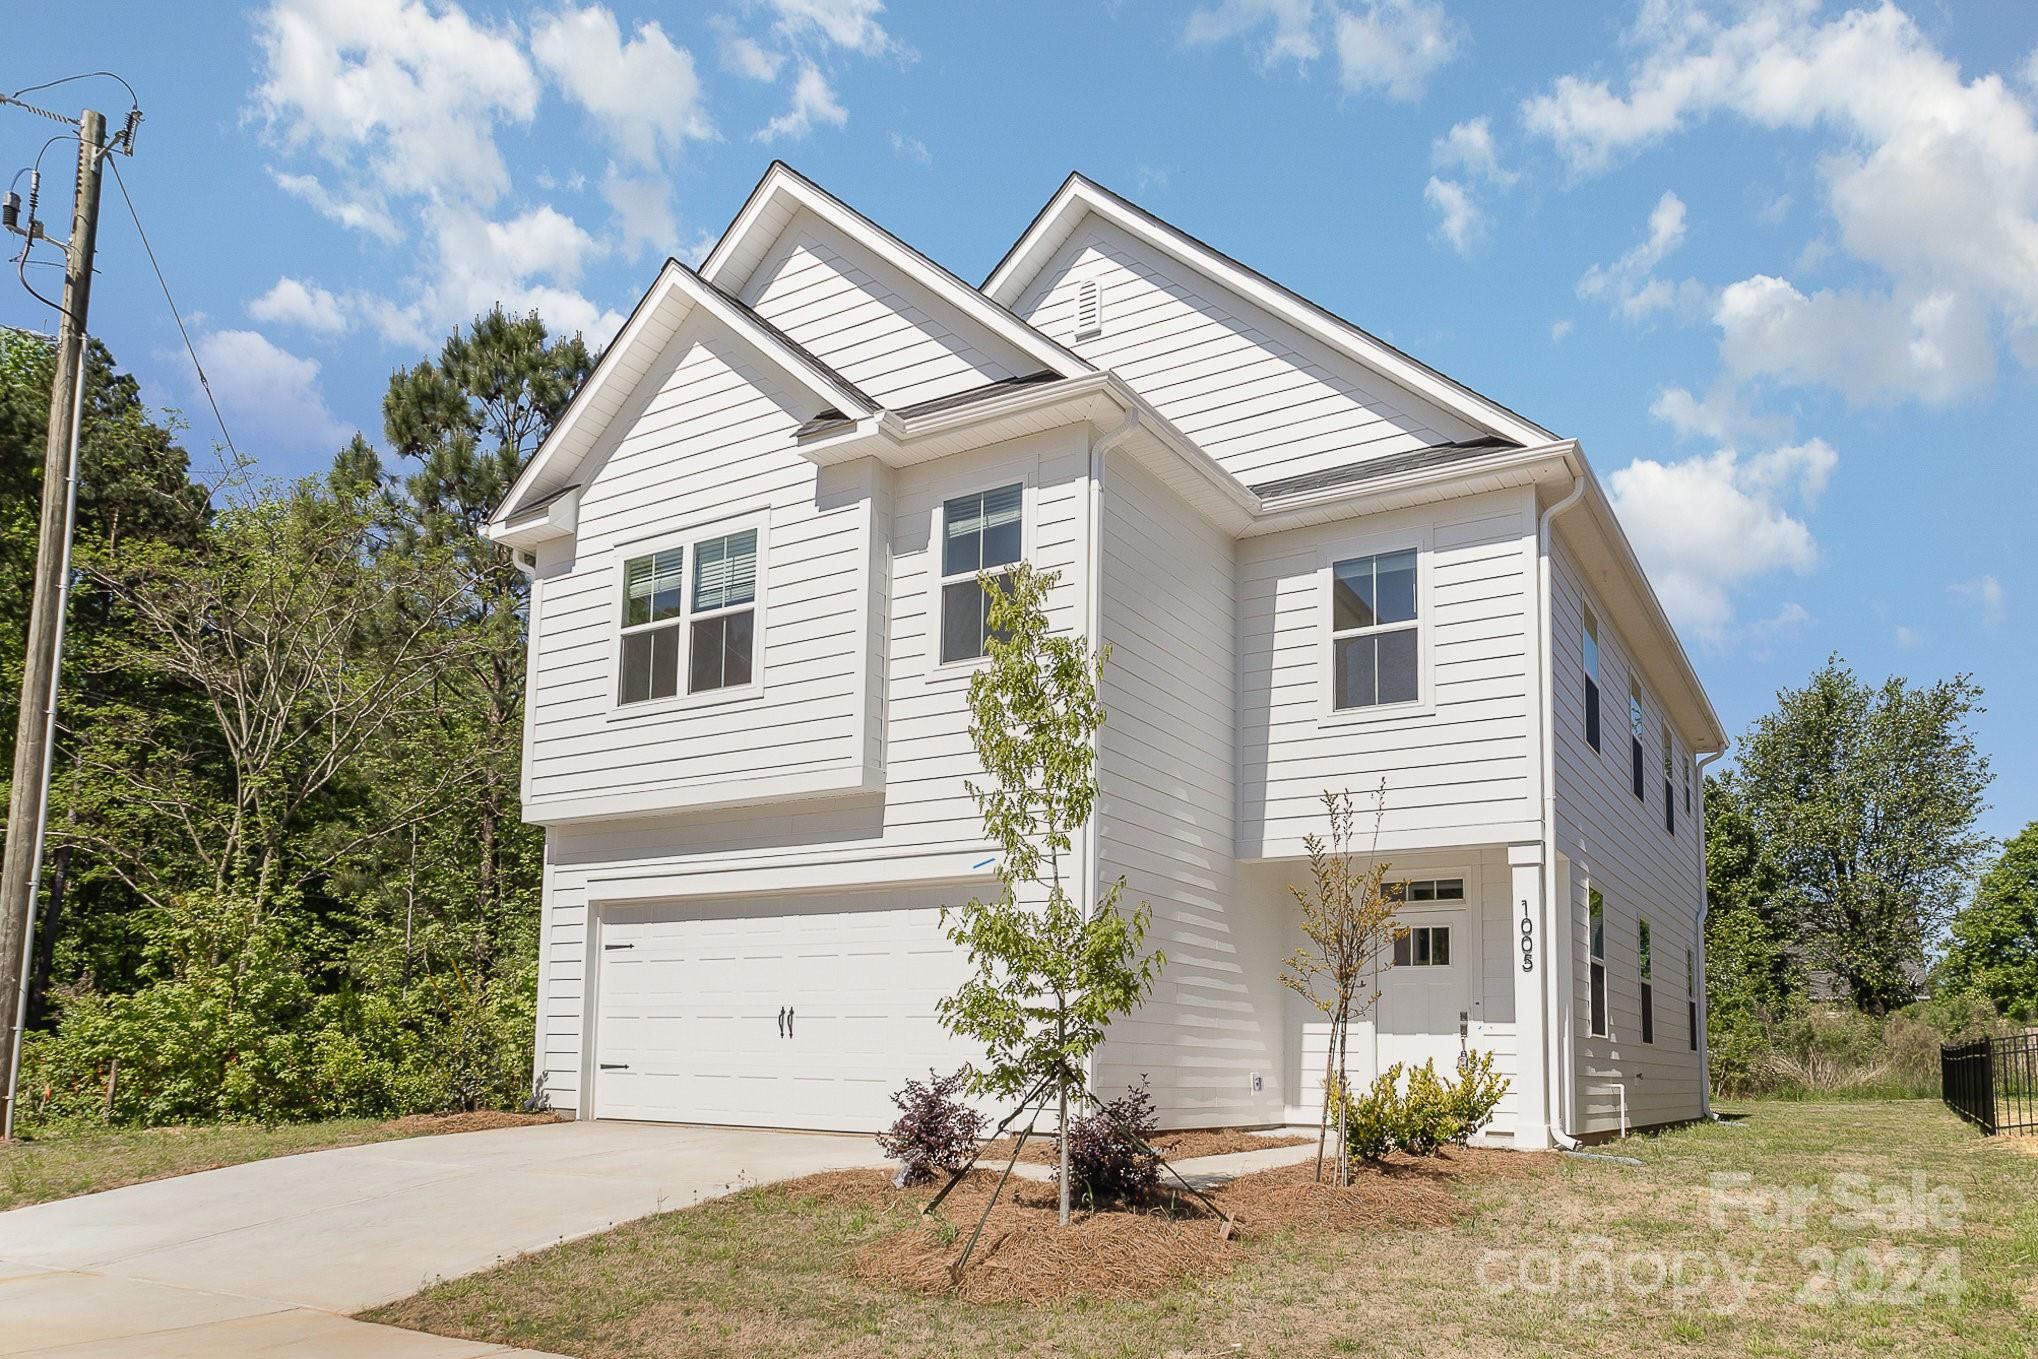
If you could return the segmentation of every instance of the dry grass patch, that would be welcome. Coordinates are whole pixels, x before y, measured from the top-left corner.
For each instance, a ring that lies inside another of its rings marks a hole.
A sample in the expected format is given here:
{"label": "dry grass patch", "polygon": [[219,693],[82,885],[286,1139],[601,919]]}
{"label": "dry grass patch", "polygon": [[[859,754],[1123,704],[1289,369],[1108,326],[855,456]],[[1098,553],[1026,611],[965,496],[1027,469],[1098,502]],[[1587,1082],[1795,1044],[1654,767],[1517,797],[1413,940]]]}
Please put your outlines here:
{"label": "dry grass patch", "polygon": [[410,1115],[384,1123],[381,1130],[398,1137],[406,1137],[464,1133],[561,1122],[562,1116],[556,1113],[524,1113],[501,1111],[478,1110],[470,1112]]}

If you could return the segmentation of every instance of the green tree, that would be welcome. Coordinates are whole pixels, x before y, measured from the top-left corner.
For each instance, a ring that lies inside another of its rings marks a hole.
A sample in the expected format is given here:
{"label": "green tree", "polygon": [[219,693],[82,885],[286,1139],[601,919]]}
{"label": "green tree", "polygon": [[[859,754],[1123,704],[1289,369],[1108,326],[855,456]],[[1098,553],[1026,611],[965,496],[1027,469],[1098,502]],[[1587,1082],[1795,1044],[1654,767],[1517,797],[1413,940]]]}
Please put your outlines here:
{"label": "green tree", "polygon": [[[1165,961],[1161,953],[1141,954],[1152,910],[1144,903],[1127,913],[1118,908],[1126,885],[1122,877],[1104,888],[1093,908],[1084,908],[1067,890],[1064,861],[1073,853],[1073,836],[1091,817],[1097,796],[1095,737],[1105,718],[1097,693],[1109,649],[1093,657],[1086,639],[1049,632],[1045,603],[1056,578],[1022,564],[1007,575],[979,577],[988,595],[989,661],[971,677],[971,737],[987,780],[968,782],[987,837],[999,847],[997,896],[943,911],[951,939],[965,950],[975,971],[938,1009],[950,1031],[981,1043],[987,1056],[971,1073],[972,1089],[1006,1099],[1054,1090],[1062,1133],[1068,1130],[1070,1091],[1083,1085],[1085,1062],[1102,1042],[1108,1024],[1145,1000]],[[1060,1221],[1067,1224],[1070,1204],[1068,1138],[1061,1136]]]}
{"label": "green tree", "polygon": [[1951,926],[1952,939],[1939,975],[1941,993],[1975,991],[1988,996],[2001,1013],[2028,1016],[2038,1009],[2038,822],[2033,822],[2006,843],[2000,856],[1982,878],[1971,904],[1956,916]]}
{"label": "green tree", "polygon": [[1975,829],[1991,775],[1967,725],[1982,693],[1967,674],[1919,687],[1895,676],[1872,688],[1834,656],[1801,689],[1780,691],[1776,711],[1757,720],[1742,741],[1738,788],[1754,840],[1776,873],[1775,899],[1792,922],[1793,941],[1804,964],[1829,969],[1861,1008],[1881,1016],[1915,998],[1925,967],[1927,949],[1941,934],[1989,841]]}

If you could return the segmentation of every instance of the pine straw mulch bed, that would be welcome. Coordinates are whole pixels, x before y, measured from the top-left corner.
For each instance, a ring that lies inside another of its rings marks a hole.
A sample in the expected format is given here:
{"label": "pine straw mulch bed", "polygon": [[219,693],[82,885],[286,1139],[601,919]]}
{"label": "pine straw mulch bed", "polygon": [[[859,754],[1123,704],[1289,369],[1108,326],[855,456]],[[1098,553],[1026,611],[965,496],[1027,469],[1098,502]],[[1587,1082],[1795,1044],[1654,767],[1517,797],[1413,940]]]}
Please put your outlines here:
{"label": "pine straw mulch bed", "polygon": [[[1431,1159],[1394,1158],[1381,1168],[1361,1171],[1349,1187],[1317,1184],[1312,1162],[1243,1175],[1210,1193],[1236,1226],[1228,1241],[1208,1209],[1188,1195],[1164,1190],[1146,1210],[1119,1208],[1080,1213],[1067,1229],[1058,1226],[1055,1185],[1013,1178],[990,1216],[958,1287],[949,1273],[998,1178],[992,1171],[974,1170],[933,1215],[862,1246],[850,1262],[851,1272],[865,1280],[919,1293],[952,1293],[977,1304],[1142,1298],[1187,1281],[1229,1273],[1257,1243],[1283,1233],[1314,1235],[1362,1233],[1449,1225],[1472,1211],[1461,1189],[1471,1181],[1547,1173],[1546,1160],[1502,1151],[1452,1149]],[[888,1172],[872,1170],[820,1174],[781,1186],[787,1192],[855,1208],[881,1211],[899,1204],[902,1192],[890,1187]],[[932,1187],[907,1191],[915,1207],[932,1197]]]}
{"label": "pine straw mulch bed", "polygon": [[465,1133],[560,1122],[563,1115],[551,1112],[536,1113],[479,1110],[468,1112],[408,1115],[382,1124],[380,1131],[400,1136],[415,1136]]}
{"label": "pine straw mulch bed", "polygon": [[[1155,1147],[1167,1158],[1177,1162],[1196,1158],[1297,1145],[1314,1139],[1306,1136],[1283,1134],[1261,1134],[1234,1128],[1196,1129],[1156,1134],[1152,1140]],[[1020,1162],[1032,1164],[1055,1164],[1058,1155],[1054,1138],[1049,1133],[1029,1137],[1020,1155]],[[980,1166],[1000,1166],[1011,1157],[1015,1137],[1007,1136],[985,1144],[980,1154]]]}

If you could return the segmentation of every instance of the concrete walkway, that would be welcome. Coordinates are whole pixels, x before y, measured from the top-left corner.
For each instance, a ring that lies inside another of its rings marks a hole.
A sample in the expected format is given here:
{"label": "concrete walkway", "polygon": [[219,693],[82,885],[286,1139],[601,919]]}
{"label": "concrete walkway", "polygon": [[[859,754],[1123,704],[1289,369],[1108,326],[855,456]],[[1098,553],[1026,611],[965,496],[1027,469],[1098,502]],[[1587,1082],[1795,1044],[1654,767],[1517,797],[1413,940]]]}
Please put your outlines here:
{"label": "concrete walkway", "polygon": [[408,1295],[436,1280],[470,1274],[513,1256],[750,1185],[832,1169],[884,1164],[872,1138],[612,1123],[566,1123],[397,1141],[278,1158],[0,1213],[0,1355],[321,1359],[458,1359],[531,1353],[356,1322],[349,1314]]}

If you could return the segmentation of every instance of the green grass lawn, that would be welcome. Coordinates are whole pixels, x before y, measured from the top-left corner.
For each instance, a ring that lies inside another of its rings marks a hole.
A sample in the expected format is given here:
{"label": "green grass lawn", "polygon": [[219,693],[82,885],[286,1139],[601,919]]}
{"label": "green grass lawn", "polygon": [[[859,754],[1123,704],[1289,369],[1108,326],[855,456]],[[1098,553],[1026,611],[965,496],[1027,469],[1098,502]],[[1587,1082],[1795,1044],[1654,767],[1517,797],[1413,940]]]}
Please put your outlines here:
{"label": "green grass lawn", "polygon": [[901,1294],[850,1273],[855,1250],[885,1233],[915,1229],[912,1200],[874,1209],[801,1197],[796,1188],[768,1187],[636,1223],[436,1287],[370,1315],[372,1320],[581,1356],[889,1356],[1459,1354],[1543,1355],[2006,1356],[2038,1354],[2038,1163],[2037,1147],[1983,1139],[1933,1102],[1880,1103],[1760,1103],[1729,1106],[1742,1120],[1631,1139],[1607,1149],[1642,1165],[1562,1157],[1542,1176],[1482,1179],[1467,1187],[1474,1211],[1454,1225],[1351,1236],[1288,1232],[1241,1240],[1232,1272],[1136,1301],[976,1306],[951,1298]]}

